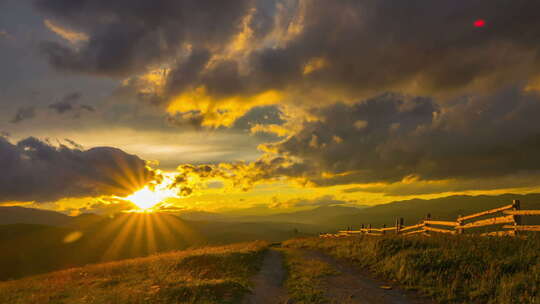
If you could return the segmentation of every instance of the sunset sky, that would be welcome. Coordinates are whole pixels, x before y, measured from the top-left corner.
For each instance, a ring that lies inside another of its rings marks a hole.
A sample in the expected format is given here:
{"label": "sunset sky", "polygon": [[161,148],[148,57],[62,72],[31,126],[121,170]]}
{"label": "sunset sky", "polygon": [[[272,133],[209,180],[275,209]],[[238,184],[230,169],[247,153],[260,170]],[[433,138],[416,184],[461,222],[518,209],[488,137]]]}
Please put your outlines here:
{"label": "sunset sky", "polygon": [[73,215],[85,212],[108,213],[148,207],[164,211],[194,210],[221,211],[249,208],[255,213],[277,213],[324,205],[368,205],[413,198],[432,198],[456,194],[528,193],[540,191],[540,0],[472,0],[466,1],[396,0],[237,0],[233,1],[171,0],[0,0],[0,205],[16,205],[57,210]]}

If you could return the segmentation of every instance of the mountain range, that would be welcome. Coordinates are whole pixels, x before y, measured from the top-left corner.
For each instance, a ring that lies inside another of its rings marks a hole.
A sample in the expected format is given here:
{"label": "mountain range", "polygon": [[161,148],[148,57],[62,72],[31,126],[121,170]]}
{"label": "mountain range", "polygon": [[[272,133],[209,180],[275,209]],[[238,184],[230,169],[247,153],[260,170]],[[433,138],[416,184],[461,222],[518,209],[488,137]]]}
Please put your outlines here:
{"label": "mountain range", "polygon": [[[363,224],[371,224],[375,226],[388,225],[394,225],[396,218],[404,218],[406,225],[416,224],[430,214],[433,219],[448,220],[455,220],[460,215],[466,215],[495,208],[502,206],[511,204],[513,200],[520,200],[522,209],[540,209],[540,194],[534,193],[532,194],[506,194],[495,196],[482,195],[476,196],[458,195],[426,200],[422,199],[415,199],[400,201],[396,201],[391,203],[378,205],[349,214],[335,217],[331,220],[330,226],[343,228],[349,226],[356,228]],[[533,218],[525,219],[524,225],[529,221],[537,221]]]}
{"label": "mountain range", "polygon": [[[365,224],[380,225],[385,224],[390,225],[394,223],[396,218],[403,217],[408,224],[415,223],[422,219],[429,213],[434,218],[445,220],[452,220],[459,216],[473,213],[509,204],[515,199],[520,200],[523,209],[540,209],[540,193],[530,194],[505,194],[494,196],[482,195],[476,196],[458,195],[426,200],[422,199],[415,199],[399,201],[372,206],[360,206],[356,207],[335,205],[315,207],[311,209],[286,213],[287,212],[266,215],[250,214],[244,210],[236,212],[225,212],[185,211],[174,214],[177,218],[191,222],[218,222],[229,225],[233,223],[274,223],[303,224],[312,230],[323,229],[334,229]],[[33,224],[65,227],[72,226],[76,223],[87,222],[91,219],[98,221],[102,216],[91,214],[85,214],[74,217],[53,211],[20,207],[0,207],[0,225],[17,224]]]}
{"label": "mountain range", "polygon": [[[276,242],[299,236],[315,235],[320,232],[331,232],[348,227],[357,228],[362,224],[371,224],[375,226],[392,225],[397,217],[404,217],[406,225],[414,224],[430,213],[434,219],[453,220],[459,215],[465,215],[509,204],[515,199],[519,199],[523,209],[540,209],[540,194],[505,194],[497,196],[452,196],[427,200],[415,199],[362,208],[342,206],[323,206],[301,211],[266,215],[223,213],[192,211],[175,214],[160,213],[148,214],[129,213],[108,217],[92,214],[84,214],[77,216],[68,216],[58,212],[20,207],[0,207],[0,270],[0,280],[12,278],[85,264],[143,256],[159,252],[184,249],[192,247],[257,240],[265,240]],[[538,223],[538,220],[528,219],[523,224]]]}

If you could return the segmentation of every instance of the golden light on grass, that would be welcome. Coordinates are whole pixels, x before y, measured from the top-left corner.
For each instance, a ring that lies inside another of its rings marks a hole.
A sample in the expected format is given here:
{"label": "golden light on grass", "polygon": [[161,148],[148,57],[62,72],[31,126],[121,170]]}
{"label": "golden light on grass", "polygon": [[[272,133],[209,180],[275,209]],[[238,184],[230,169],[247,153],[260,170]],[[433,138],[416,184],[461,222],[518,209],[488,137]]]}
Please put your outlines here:
{"label": "golden light on grass", "polygon": [[[52,299],[62,299],[62,303],[173,303],[193,303],[195,298],[198,303],[239,303],[249,289],[251,277],[257,273],[268,243],[258,241],[215,247],[205,247],[180,251],[172,251],[139,258],[95,264],[48,273],[40,276],[31,276],[17,280],[0,281],[0,303],[52,303]],[[155,214],[129,214],[124,217],[132,217],[153,218]]]}

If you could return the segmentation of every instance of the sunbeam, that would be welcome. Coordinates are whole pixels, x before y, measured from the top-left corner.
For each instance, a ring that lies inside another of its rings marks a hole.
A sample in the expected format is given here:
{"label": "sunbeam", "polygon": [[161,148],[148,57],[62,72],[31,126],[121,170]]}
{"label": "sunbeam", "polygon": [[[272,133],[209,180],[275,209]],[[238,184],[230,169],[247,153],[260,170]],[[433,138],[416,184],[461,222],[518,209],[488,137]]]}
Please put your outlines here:
{"label": "sunbeam", "polygon": [[163,178],[159,184],[151,185],[147,185],[135,192],[128,196],[124,197],[117,197],[117,198],[131,202],[137,206],[137,209],[131,211],[140,212],[150,212],[157,211],[153,208],[170,198],[179,198],[178,191],[172,186],[174,182],[174,178],[172,174],[163,173]]}

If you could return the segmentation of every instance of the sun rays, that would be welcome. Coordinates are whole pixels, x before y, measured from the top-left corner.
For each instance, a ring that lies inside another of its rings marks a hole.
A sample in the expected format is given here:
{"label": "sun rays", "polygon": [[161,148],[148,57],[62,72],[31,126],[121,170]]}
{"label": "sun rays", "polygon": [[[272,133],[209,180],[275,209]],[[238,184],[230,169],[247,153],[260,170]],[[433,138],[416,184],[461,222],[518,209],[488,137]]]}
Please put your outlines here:
{"label": "sun rays", "polygon": [[94,235],[93,240],[87,244],[95,246],[100,243],[99,247],[104,246],[104,250],[100,260],[105,261],[117,260],[118,259],[150,255],[158,252],[183,248],[187,246],[206,243],[206,239],[204,236],[187,225],[180,219],[173,215],[161,213],[140,213],[126,213],[106,221],[104,226]]}
{"label": "sun rays", "polygon": [[125,197],[117,197],[120,199],[128,201],[134,204],[137,208],[130,211],[135,212],[144,212],[146,213],[156,211],[156,207],[160,204],[171,198],[179,198],[178,190],[174,186],[174,175],[166,173],[161,173],[162,177],[159,182],[144,186],[144,187]]}
{"label": "sun rays", "polygon": [[[104,221],[104,226],[99,228],[90,244],[104,246],[105,248],[101,257],[102,262],[129,257],[143,256],[165,250],[178,249],[190,244],[198,244],[204,242],[204,237],[194,231],[174,215],[163,212],[163,206],[167,206],[169,199],[181,197],[175,184],[175,174],[158,172],[159,178],[127,196],[113,198],[133,203],[133,208]],[[137,184],[133,176],[127,176],[119,180],[127,185]]]}

